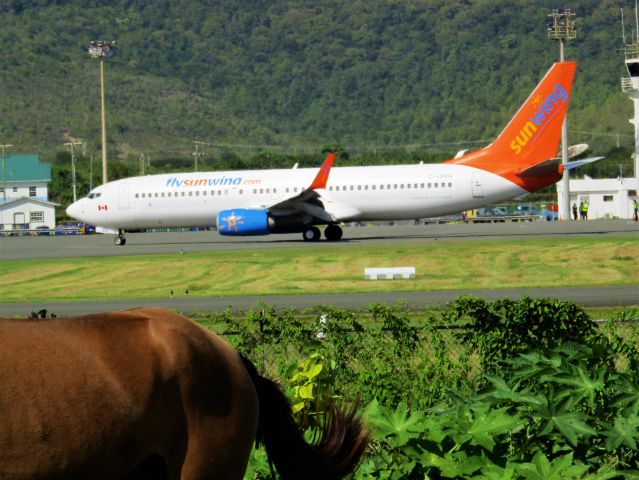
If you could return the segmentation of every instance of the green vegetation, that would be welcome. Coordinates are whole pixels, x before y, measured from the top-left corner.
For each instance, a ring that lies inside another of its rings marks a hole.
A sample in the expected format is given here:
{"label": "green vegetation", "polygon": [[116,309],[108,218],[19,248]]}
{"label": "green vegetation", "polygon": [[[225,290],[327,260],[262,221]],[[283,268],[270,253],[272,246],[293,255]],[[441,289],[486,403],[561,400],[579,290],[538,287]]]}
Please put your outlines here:
{"label": "green vegetation", "polygon": [[[77,163],[82,172],[80,193],[87,191],[89,158],[95,156],[93,185],[98,183],[100,140],[98,61],[90,59],[85,51],[90,40],[118,40],[117,54],[105,62],[109,157],[125,160],[123,168],[112,162],[110,179],[138,169],[139,154],[150,155],[151,171],[189,168],[192,164],[193,140],[210,141],[201,168],[290,166],[294,162],[283,154],[295,154],[317,166],[322,146],[339,145],[351,156],[340,161],[375,163],[425,160],[449,155],[462,148],[477,148],[494,138],[557,56],[557,44],[547,39],[545,25],[551,5],[542,0],[460,1],[443,0],[392,2],[322,2],[291,0],[272,2],[223,0],[211,3],[202,0],[85,2],[80,0],[6,0],[0,3],[0,140],[16,146],[9,152],[35,152],[54,164],[54,176],[61,176],[52,198],[59,202],[69,183],[55,156],[69,139],[83,139],[87,145]],[[612,153],[619,140],[623,154],[605,162],[616,177],[621,162],[626,175],[630,174],[629,150],[633,136],[628,120],[633,105],[621,91],[618,79],[625,74],[621,49],[618,6],[596,0],[580,0],[577,10],[578,37],[567,46],[567,56],[579,62],[570,114],[571,143],[589,143],[597,154]]]}
{"label": "green vegetation", "polygon": [[[470,244],[464,241],[441,243],[435,242],[405,243],[392,247],[385,245],[330,245],[318,253],[307,248],[283,248],[236,252],[230,251],[144,256],[76,258],[72,263],[65,259],[27,260],[5,260],[0,265],[0,274],[4,280],[0,288],[0,298],[5,302],[44,300],[69,300],[135,298],[168,298],[172,289],[178,295],[184,295],[185,290],[196,296],[220,296],[357,292],[441,290],[470,288],[479,289],[514,287],[549,287],[603,285],[626,285],[636,283],[636,260],[639,256],[639,245],[632,237],[607,238],[567,238],[558,243],[554,239],[474,241],[469,253]],[[363,274],[365,267],[415,265],[418,278],[413,280],[375,281],[364,280]]]}
{"label": "green vegetation", "polygon": [[[324,403],[331,398],[341,402],[359,398],[374,439],[355,479],[490,478],[525,479],[558,478],[636,478],[639,473],[639,385],[637,381],[639,326],[636,309],[600,325],[593,324],[581,306],[549,299],[487,302],[473,297],[461,297],[444,308],[426,311],[420,325],[410,324],[408,313],[400,306],[371,305],[366,315],[326,306],[302,313],[308,320],[302,321],[299,312],[259,305],[238,319],[228,311],[208,315],[207,321],[230,333],[226,338],[265,373],[280,380],[286,385],[300,423],[310,430],[321,421]],[[246,478],[269,478],[269,469],[261,449],[255,452]]]}

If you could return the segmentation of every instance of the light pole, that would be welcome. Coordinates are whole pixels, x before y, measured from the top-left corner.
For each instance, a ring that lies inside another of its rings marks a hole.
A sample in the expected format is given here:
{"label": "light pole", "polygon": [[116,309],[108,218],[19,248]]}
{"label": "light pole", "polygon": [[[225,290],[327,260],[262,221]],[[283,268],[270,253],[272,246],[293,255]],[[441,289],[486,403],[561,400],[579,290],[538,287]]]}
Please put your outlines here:
{"label": "light pole", "polygon": [[113,56],[116,43],[116,40],[110,42],[102,41],[91,41],[88,51],[89,55],[93,58],[98,58],[100,61],[100,80],[101,102],[101,117],[102,139],[102,170],[103,184],[108,182],[107,174],[106,133],[105,93],[104,95],[104,59]]}
{"label": "light pole", "polygon": [[10,144],[1,144],[0,147],[2,149],[2,153],[3,183],[3,203],[6,203],[6,162],[5,149],[14,146]]}
{"label": "light pole", "polygon": [[77,189],[76,174],[75,163],[74,146],[83,144],[81,142],[68,142],[63,144],[66,146],[70,146],[71,152],[72,177],[73,199],[74,204],[77,200],[77,195],[76,193]]}
{"label": "light pole", "polygon": [[[564,44],[568,41],[576,38],[575,22],[570,18],[576,16],[570,9],[566,9],[561,14],[556,8],[549,16],[552,20],[548,25],[548,35],[550,39],[557,40],[560,46],[560,61],[564,63]],[[561,182],[561,208],[559,212],[560,219],[566,221],[570,220],[570,203],[569,174],[566,165],[568,161],[568,141],[567,114],[562,125],[562,133],[561,154],[564,170]]]}

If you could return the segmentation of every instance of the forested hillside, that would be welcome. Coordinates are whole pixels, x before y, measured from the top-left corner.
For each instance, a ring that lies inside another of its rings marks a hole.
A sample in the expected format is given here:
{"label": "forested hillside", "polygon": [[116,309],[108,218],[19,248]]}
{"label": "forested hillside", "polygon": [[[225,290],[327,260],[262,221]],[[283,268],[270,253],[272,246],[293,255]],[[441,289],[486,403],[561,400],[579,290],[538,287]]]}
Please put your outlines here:
{"label": "forested hillside", "polygon": [[[317,153],[325,145],[340,145],[355,158],[363,152],[449,152],[486,145],[501,129],[558,55],[558,45],[546,37],[546,16],[557,3],[540,0],[415,0],[393,1],[347,0],[216,0],[116,0],[109,2],[78,0],[3,0],[0,4],[0,141],[15,145],[13,152],[34,152],[51,159],[69,137],[87,142],[85,155],[100,155],[99,62],[87,56],[89,40],[118,40],[117,55],[106,60],[107,114],[109,154],[136,163],[141,152],[155,159],[170,157],[190,158],[194,140],[210,142],[209,154],[245,157],[262,151]],[[618,144],[632,146],[631,103],[621,91],[619,80],[624,74],[618,0],[571,0],[564,4],[577,12],[578,37],[567,46],[567,57],[579,61],[570,116],[571,143],[588,142],[599,153],[605,153]]]}

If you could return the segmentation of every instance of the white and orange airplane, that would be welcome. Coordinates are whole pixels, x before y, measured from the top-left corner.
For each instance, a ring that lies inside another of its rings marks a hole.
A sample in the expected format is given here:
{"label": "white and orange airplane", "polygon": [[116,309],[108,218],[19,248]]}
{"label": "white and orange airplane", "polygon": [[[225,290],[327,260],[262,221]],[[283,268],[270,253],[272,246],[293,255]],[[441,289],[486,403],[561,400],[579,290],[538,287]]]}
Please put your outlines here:
{"label": "white and orange airplane", "polygon": [[517,197],[557,182],[564,171],[597,160],[601,157],[569,162],[564,166],[558,156],[562,124],[567,110],[576,64],[572,62],[555,63],[494,142],[476,151],[459,153],[453,159],[437,164],[349,167],[332,167],[336,154],[330,152],[320,169],[292,169],[200,172],[143,176],[118,180],[96,187],[88,195],[68,207],[67,214],[77,220],[116,231],[115,244],[125,245],[125,230],[164,227],[216,227],[220,234],[233,236],[301,232],[305,241],[317,241],[322,237],[317,225],[326,225],[324,235],[327,240],[342,239],[341,223],[357,221],[380,221],[425,218],[456,213]]}

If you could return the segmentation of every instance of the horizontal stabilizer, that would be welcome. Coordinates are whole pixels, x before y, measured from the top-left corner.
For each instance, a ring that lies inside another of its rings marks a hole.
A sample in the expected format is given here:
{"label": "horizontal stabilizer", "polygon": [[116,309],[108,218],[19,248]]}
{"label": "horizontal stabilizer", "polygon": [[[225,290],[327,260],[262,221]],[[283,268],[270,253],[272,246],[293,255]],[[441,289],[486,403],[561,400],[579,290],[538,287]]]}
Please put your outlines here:
{"label": "horizontal stabilizer", "polygon": [[593,163],[599,160],[605,158],[602,156],[598,156],[600,157],[593,157],[575,161],[569,162],[565,165],[565,170],[572,170],[572,169],[580,167],[587,164]]}
{"label": "horizontal stabilizer", "polygon": [[528,167],[517,172],[516,171],[516,175],[520,177],[542,177],[557,173],[561,160],[557,158],[553,158],[542,162]]}

